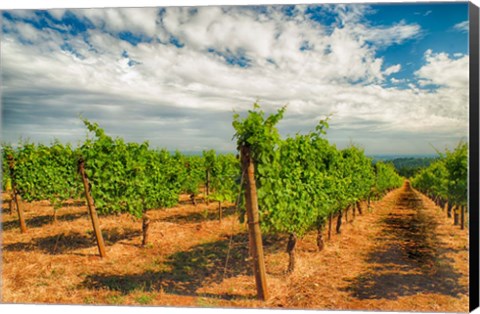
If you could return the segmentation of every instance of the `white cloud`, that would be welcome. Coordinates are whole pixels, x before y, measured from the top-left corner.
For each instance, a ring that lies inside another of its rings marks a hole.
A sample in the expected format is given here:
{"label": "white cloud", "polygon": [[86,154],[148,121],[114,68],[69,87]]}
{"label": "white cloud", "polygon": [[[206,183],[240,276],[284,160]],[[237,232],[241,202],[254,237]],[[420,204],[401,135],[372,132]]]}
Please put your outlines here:
{"label": "white cloud", "polygon": [[436,89],[434,93],[428,93],[425,97],[430,98],[424,106],[431,112],[435,112],[438,117],[438,122],[440,119],[462,122],[465,124],[464,129],[468,125],[469,83],[469,56],[464,56],[457,59],[451,58],[447,53],[435,53],[431,50],[427,50],[424,55],[425,56],[426,64],[415,72],[421,86],[427,86],[432,84],[442,86]]}
{"label": "white cloud", "polygon": [[367,41],[379,46],[388,46],[394,44],[400,44],[409,39],[416,38],[421,35],[421,26],[415,23],[408,23],[404,20],[389,26],[378,25],[374,26],[370,25],[365,19],[365,15],[371,14],[375,12],[367,5],[355,4],[338,4],[325,7],[331,8],[331,11],[337,13],[337,25],[342,28],[346,28],[350,32],[362,41]]}
{"label": "white cloud", "polygon": [[178,7],[169,9],[163,17],[163,22],[167,32],[179,38],[181,42],[188,43],[188,45],[195,49],[202,50],[209,48],[214,48],[225,53],[227,49],[235,53],[241,50],[245,50],[254,57],[271,58],[276,24],[269,20],[265,21],[261,21],[253,16],[232,10],[224,10],[219,7],[200,8],[193,10],[189,8]]}
{"label": "white cloud", "polygon": [[401,66],[400,64],[396,64],[396,65],[391,66],[387,68],[384,72],[385,75],[388,76],[392,74],[397,73],[401,70]]}
{"label": "white cloud", "polygon": [[156,27],[159,9],[153,8],[108,8],[104,9],[77,9],[71,10],[75,15],[86,18],[96,26],[115,33],[128,31],[137,34],[143,34],[151,37],[155,35],[156,31]]}
{"label": "white cloud", "polygon": [[55,9],[53,10],[49,10],[49,14],[53,16],[55,19],[60,20],[61,20],[67,11],[66,9]]}
{"label": "white cloud", "polygon": [[457,59],[451,59],[447,53],[435,53],[431,50],[427,50],[424,55],[427,64],[414,73],[415,75],[431,84],[440,85],[449,88],[455,89],[460,88],[463,90],[468,87],[469,77],[469,56],[464,56]]}
{"label": "white cloud", "polygon": [[404,79],[397,79],[392,77],[390,80],[392,84],[397,84],[404,83],[407,81]]}
{"label": "white cloud", "polygon": [[394,44],[400,44],[409,39],[416,38],[421,35],[421,29],[420,25],[416,24],[408,24],[404,21],[401,22],[392,26],[388,27],[367,28],[363,28],[361,32],[365,39],[374,43],[378,45],[388,46]]}
{"label": "white cloud", "polygon": [[455,29],[462,32],[468,32],[469,30],[469,21],[467,20],[465,21],[464,21],[454,25],[454,29]]}
{"label": "white cloud", "polygon": [[18,32],[21,37],[25,40],[36,42],[41,36],[41,34],[38,34],[37,30],[31,24],[23,23],[19,23],[16,27]]}
{"label": "white cloud", "polygon": [[372,9],[368,5],[364,4],[357,4],[353,5],[349,4],[339,4],[335,5],[326,6],[333,12],[337,14],[337,18],[336,18],[338,26],[343,27],[349,25],[361,23],[363,20],[365,15],[371,13]]}

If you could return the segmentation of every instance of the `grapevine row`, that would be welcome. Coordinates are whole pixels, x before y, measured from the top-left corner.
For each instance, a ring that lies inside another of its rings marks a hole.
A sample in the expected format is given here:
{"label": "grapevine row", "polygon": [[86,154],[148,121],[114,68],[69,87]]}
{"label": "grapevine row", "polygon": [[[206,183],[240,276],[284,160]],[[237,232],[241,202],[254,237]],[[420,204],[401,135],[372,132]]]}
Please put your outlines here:
{"label": "grapevine row", "polygon": [[452,216],[452,211],[454,211],[454,225],[460,224],[462,229],[464,228],[465,218],[464,216],[468,201],[467,197],[468,179],[468,148],[467,143],[462,142],[452,151],[447,149],[444,153],[440,153],[440,157],[427,168],[423,169],[415,176],[411,180],[412,186],[426,195],[434,201],[437,205],[443,209],[447,206],[447,214],[450,219]]}
{"label": "grapevine row", "polygon": [[[4,190],[10,190],[11,182],[8,159],[9,155],[14,161],[15,180],[18,192],[26,202],[49,199],[55,210],[61,207],[66,200],[83,198],[84,192],[77,168],[79,159],[84,160],[86,175],[89,181],[90,189],[96,208],[100,214],[109,214],[126,212],[138,217],[142,216],[148,209],[172,207],[178,203],[180,194],[185,193],[192,195],[192,202],[199,191],[199,187],[205,184],[207,167],[210,174],[210,192],[209,199],[221,202],[234,200],[233,190],[239,175],[239,162],[233,154],[217,155],[213,150],[205,152],[203,156],[187,156],[177,152],[172,154],[168,151],[151,149],[147,143],[126,143],[123,139],[110,137],[95,123],[84,120],[85,125],[93,136],[88,137],[81,146],[75,149],[55,141],[51,146],[37,145],[28,142],[20,143],[16,149],[9,145],[2,145],[3,161],[2,165],[3,169],[2,184]],[[211,159],[208,166],[207,158]]]}
{"label": "grapevine row", "polygon": [[[236,131],[235,137],[239,147],[247,147],[251,153],[255,164],[255,177],[257,184],[258,203],[261,228],[263,232],[276,234],[281,233],[290,234],[288,253],[293,253],[297,236],[302,236],[311,229],[319,230],[317,242],[319,249],[323,248],[322,231],[329,216],[340,215],[336,223],[340,224],[342,212],[345,208],[358,206],[359,201],[368,199],[372,196],[380,196],[389,190],[400,186],[403,180],[396,172],[392,165],[381,163],[374,164],[370,158],[366,157],[362,150],[354,145],[340,151],[324,137],[329,121],[320,121],[315,130],[307,134],[282,139],[275,125],[283,118],[285,107],[267,117],[257,104],[243,119],[236,113],[233,124]],[[294,259],[288,269],[293,270]],[[336,231],[340,231],[339,225]]]}

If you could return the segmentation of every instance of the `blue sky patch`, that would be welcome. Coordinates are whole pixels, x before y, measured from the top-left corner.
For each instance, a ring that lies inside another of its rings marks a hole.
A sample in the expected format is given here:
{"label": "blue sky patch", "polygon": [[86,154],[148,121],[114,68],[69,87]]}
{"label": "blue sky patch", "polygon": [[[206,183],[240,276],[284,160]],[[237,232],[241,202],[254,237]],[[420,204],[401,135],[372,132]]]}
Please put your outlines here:
{"label": "blue sky patch", "polygon": [[[432,3],[430,4],[379,4],[371,6],[372,12],[365,16],[367,22],[373,26],[392,26],[400,23],[411,24],[418,24],[421,28],[421,33],[415,38],[408,39],[399,44],[393,44],[386,47],[378,47],[376,51],[376,57],[384,59],[384,69],[397,64],[401,64],[401,71],[392,76],[399,80],[410,80],[417,81],[413,73],[425,64],[424,54],[430,48],[434,53],[445,52],[451,55],[455,53],[468,54],[468,33],[454,28],[455,25],[468,20],[468,5],[465,3]],[[430,86],[429,89],[433,89],[437,86]],[[399,86],[395,84],[390,86]]]}
{"label": "blue sky patch", "polygon": [[227,51],[223,52],[216,50],[212,48],[208,48],[208,52],[221,57],[224,59],[227,64],[234,66],[238,66],[242,68],[248,68],[251,64],[252,60],[251,60],[247,57],[245,55],[243,51],[238,51],[237,53],[233,53],[229,50],[227,48]]}
{"label": "blue sky patch", "polygon": [[328,9],[327,5],[314,5],[310,6],[306,9],[305,14],[312,20],[317,22],[322,25],[327,26],[332,26],[337,22],[337,18],[336,15],[332,14],[331,10]]}
{"label": "blue sky patch", "polygon": [[180,40],[180,39],[174,36],[170,36],[169,41],[169,43],[173,45],[178,48],[183,48],[184,46],[184,45]]}
{"label": "blue sky patch", "polygon": [[[70,34],[75,35],[85,32],[89,29],[93,29],[95,27],[94,26],[91,22],[86,19],[82,19],[82,20],[75,16],[72,12],[68,11],[67,10],[62,19],[57,23],[61,23],[67,27],[68,27],[69,31]],[[51,19],[57,21],[51,15],[50,17]]]}
{"label": "blue sky patch", "polygon": [[128,42],[134,46],[138,45],[140,43],[144,42],[148,43],[152,41],[152,38],[148,37],[149,36],[135,34],[129,31],[126,31],[118,33],[118,37],[123,40]]}
{"label": "blue sky patch", "polygon": [[295,11],[296,7],[293,5],[285,5],[287,6],[282,6],[281,9],[282,13],[289,17],[291,17],[295,15]]}

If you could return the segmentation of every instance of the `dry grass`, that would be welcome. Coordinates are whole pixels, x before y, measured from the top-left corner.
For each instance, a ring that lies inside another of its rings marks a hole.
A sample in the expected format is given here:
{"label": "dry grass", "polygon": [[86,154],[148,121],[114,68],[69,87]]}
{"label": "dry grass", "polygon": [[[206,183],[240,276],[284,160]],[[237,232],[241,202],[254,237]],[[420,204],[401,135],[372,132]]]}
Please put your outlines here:
{"label": "dry grass", "polygon": [[364,214],[343,225],[341,235],[334,234],[321,253],[316,250],[316,234],[312,233],[300,240],[297,246],[297,267],[293,273],[287,274],[286,237],[264,237],[269,298],[266,302],[257,301],[254,281],[248,256],[248,239],[244,226],[238,222],[233,207],[225,208],[224,219],[219,223],[216,203],[191,205],[183,197],[181,205],[170,209],[150,211],[150,245],[141,248],[141,220],[125,215],[99,217],[107,246],[107,258],[99,259],[89,218],[85,206],[72,203],[58,211],[58,223],[50,221],[53,210],[46,201],[24,204],[28,233],[20,234],[15,215],[3,211],[2,278],[2,303],[108,304],[179,306],[297,308],[324,309],[462,312],[468,311],[468,233],[457,226],[427,198],[418,194],[408,194],[416,199],[415,209],[404,205],[406,187],[389,193],[383,200],[374,203],[371,212],[362,203]]}

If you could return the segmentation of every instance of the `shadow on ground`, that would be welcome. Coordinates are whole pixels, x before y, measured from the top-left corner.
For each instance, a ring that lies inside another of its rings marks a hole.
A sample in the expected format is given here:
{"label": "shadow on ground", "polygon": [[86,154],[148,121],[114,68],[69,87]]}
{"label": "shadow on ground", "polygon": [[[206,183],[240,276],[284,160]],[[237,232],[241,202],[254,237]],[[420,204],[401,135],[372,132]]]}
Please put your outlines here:
{"label": "shadow on ground", "polygon": [[408,296],[423,293],[436,293],[455,297],[461,294],[467,293],[467,289],[459,284],[460,274],[452,267],[453,261],[444,255],[453,249],[446,248],[435,236],[437,224],[432,217],[428,216],[423,209],[423,202],[407,183],[396,206],[398,209],[388,215],[382,222],[384,226],[381,237],[375,240],[382,244],[377,249],[368,254],[366,262],[372,265],[370,270],[351,280],[349,285],[345,290],[350,292],[355,297],[359,299],[396,299],[402,296]]}
{"label": "shadow on ground", "polygon": [[[53,215],[43,215],[39,216],[36,216],[25,220],[27,228],[39,228],[45,225],[53,223]],[[66,221],[72,221],[78,219],[82,217],[86,217],[88,213],[73,213],[69,214],[57,215],[57,222]],[[17,219],[6,222],[2,222],[1,226],[3,230],[7,231],[12,229],[19,228],[19,223]]]}
{"label": "shadow on ground", "polygon": [[[9,244],[3,246],[3,251],[39,251],[46,254],[56,255],[63,254],[79,249],[82,249],[96,246],[96,241],[92,233],[88,234],[84,234],[77,232],[70,232],[66,234],[63,233],[56,235],[40,238],[36,238],[29,242],[21,242]],[[106,245],[112,245],[119,241],[131,239],[140,236],[141,234],[140,230],[128,229],[119,231],[116,227],[111,229],[102,230],[102,234]]]}
{"label": "shadow on ground", "polygon": [[[178,214],[169,216],[164,218],[157,219],[154,221],[162,221],[175,223],[180,224],[193,223],[197,223],[206,221],[217,220],[219,219],[219,215],[218,210],[212,209],[202,212],[196,212],[185,214]],[[235,206],[229,206],[227,207],[222,207],[222,214],[223,218],[227,217],[231,215],[235,214],[236,210]]]}
{"label": "shadow on ground", "polygon": [[161,271],[148,271],[143,273],[126,275],[98,274],[90,275],[83,281],[82,286],[91,289],[106,289],[117,291],[126,294],[139,289],[145,292],[162,290],[167,293],[189,296],[211,297],[223,299],[233,299],[254,298],[254,295],[248,296],[225,293],[221,294],[211,294],[197,293],[198,288],[207,287],[212,284],[218,284],[228,278],[243,275],[252,276],[251,262],[248,258],[248,236],[245,232],[234,236],[231,240],[229,238],[195,246],[189,250],[176,253],[168,257]]}

